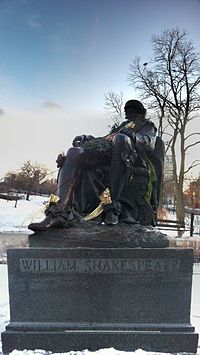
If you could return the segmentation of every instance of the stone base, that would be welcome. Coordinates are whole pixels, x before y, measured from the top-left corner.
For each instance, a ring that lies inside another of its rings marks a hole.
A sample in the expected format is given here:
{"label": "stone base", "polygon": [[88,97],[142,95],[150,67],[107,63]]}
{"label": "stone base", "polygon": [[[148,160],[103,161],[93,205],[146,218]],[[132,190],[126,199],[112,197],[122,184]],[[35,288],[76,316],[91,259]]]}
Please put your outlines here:
{"label": "stone base", "polygon": [[35,349],[39,348],[55,352],[62,352],[88,349],[93,351],[102,348],[113,347],[120,350],[131,351],[140,348],[145,350],[172,353],[182,352],[195,353],[197,349],[198,337],[190,323],[190,313],[193,259],[193,249],[153,248],[95,248],[89,247],[71,248],[38,248],[16,249],[8,251],[8,266],[10,309],[10,322],[2,336],[3,353],[8,353],[15,349]]}
{"label": "stone base", "polygon": [[133,224],[121,223],[114,226],[107,226],[95,221],[83,222],[76,227],[72,227],[67,229],[50,229],[47,231],[37,231],[29,236],[29,246],[32,248],[58,248],[56,247],[65,248],[73,247],[92,248],[128,248],[126,247],[135,248],[139,247],[146,248],[162,248],[169,247],[169,239],[167,235],[162,233],[151,226],[145,226],[138,224]]}
{"label": "stone base", "polygon": [[2,334],[2,339],[5,354],[13,350],[13,345],[19,350],[29,349],[33,350],[38,349],[43,349],[54,352],[68,352],[72,350],[79,351],[86,349],[91,351],[95,351],[101,348],[109,348],[113,347],[118,350],[127,351],[133,351],[140,348],[146,351],[157,352],[180,353],[178,352],[192,353],[196,353],[197,348],[198,336],[196,333],[184,332],[180,332],[138,331],[88,331],[90,330],[70,331],[28,331],[24,332],[16,331],[7,331]]}

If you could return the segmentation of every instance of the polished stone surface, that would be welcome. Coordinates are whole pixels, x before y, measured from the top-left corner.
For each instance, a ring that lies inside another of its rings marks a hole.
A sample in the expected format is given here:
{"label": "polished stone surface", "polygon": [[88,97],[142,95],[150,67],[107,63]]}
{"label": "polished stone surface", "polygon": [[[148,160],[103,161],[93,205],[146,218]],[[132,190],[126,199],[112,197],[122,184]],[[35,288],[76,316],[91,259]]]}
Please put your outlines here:
{"label": "polished stone surface", "polygon": [[169,248],[158,249],[144,248],[41,248],[8,250],[10,306],[11,316],[10,322],[2,336],[4,353],[13,349],[38,348],[59,352],[88,349],[95,350],[104,347],[112,346],[118,349],[130,351],[139,347],[149,351],[180,352],[192,352],[197,346],[197,336],[190,322],[190,313],[193,255],[191,248],[186,250]]}

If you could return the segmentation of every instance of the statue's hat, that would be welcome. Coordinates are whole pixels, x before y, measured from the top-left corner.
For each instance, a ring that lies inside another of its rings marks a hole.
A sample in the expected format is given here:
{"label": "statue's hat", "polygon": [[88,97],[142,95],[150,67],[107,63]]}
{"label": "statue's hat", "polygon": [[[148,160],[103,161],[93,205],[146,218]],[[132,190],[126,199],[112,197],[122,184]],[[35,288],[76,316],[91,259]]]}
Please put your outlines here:
{"label": "statue's hat", "polygon": [[130,100],[126,102],[125,107],[125,108],[127,107],[131,107],[131,108],[136,110],[139,113],[145,113],[146,111],[146,110],[141,102],[137,100]]}

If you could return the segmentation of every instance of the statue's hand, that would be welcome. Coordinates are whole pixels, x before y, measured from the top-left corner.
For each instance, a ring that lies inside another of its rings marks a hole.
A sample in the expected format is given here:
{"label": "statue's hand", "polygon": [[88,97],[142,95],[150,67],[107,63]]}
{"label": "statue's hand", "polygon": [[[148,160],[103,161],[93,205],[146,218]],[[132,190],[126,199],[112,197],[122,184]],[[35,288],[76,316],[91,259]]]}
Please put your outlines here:
{"label": "statue's hand", "polygon": [[79,135],[81,136],[76,136],[73,141],[72,144],[75,147],[80,147],[82,143],[87,142],[85,141],[89,141],[93,139],[94,139],[94,137],[90,135]]}
{"label": "statue's hand", "polygon": [[78,135],[80,136],[76,136],[73,140],[72,145],[75,147],[80,147],[83,142],[85,142],[86,139],[86,135]]}
{"label": "statue's hand", "polygon": [[119,133],[125,134],[126,135],[132,139],[134,142],[135,140],[135,133],[132,128],[126,127],[122,127],[119,131]]}
{"label": "statue's hand", "polygon": [[64,154],[62,153],[60,154],[59,154],[56,160],[57,166],[57,168],[61,168],[63,165],[66,158]]}

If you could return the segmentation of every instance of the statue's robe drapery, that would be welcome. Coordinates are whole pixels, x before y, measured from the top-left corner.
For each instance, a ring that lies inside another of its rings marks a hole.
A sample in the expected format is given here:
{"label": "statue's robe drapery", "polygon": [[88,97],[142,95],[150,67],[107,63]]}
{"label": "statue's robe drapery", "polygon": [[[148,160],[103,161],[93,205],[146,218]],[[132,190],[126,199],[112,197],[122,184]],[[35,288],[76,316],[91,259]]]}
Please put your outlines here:
{"label": "statue's robe drapery", "polygon": [[[143,224],[153,224],[159,196],[159,188],[161,184],[163,167],[164,149],[162,140],[156,137],[156,126],[148,119],[131,126],[132,122],[127,121],[122,123],[119,128],[111,132],[110,136],[105,137],[105,143],[107,144],[109,138],[118,133],[122,127],[131,127],[136,135],[134,146],[137,154],[132,150],[131,157],[130,152],[124,152],[124,164],[128,164],[127,169],[129,169],[129,178],[122,192],[119,200],[121,207],[120,220],[131,221],[132,216],[136,220]],[[84,146],[87,158],[79,173],[78,185],[76,187],[73,200],[73,207],[80,215],[86,215],[91,212],[99,205],[100,201],[99,197],[106,188],[111,186],[111,180],[110,169],[112,153],[112,143],[110,140],[110,145],[102,148],[102,150],[95,150],[94,140],[87,150],[87,145]],[[101,137],[100,141],[101,145],[103,141]],[[126,153],[129,159],[127,159]]]}

